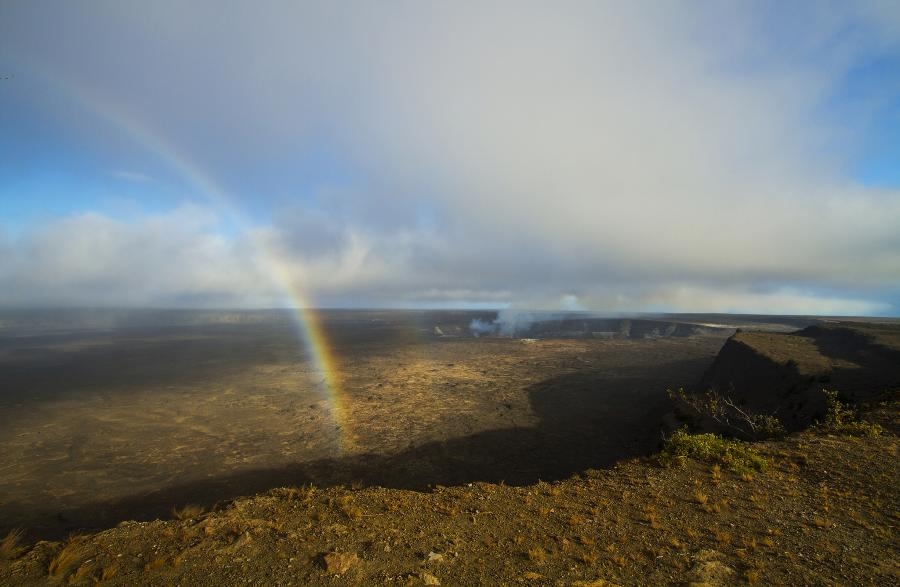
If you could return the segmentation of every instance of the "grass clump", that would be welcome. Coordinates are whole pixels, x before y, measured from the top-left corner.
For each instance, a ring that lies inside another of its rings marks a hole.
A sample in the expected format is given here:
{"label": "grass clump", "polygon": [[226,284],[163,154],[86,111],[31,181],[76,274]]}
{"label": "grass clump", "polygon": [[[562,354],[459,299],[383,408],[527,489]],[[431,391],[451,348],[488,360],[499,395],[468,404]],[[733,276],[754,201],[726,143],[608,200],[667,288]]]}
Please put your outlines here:
{"label": "grass clump", "polygon": [[48,566],[48,574],[52,577],[58,577],[63,576],[80,560],[82,553],[82,543],[83,537],[76,535],[69,538],[62,546],[51,560]]}
{"label": "grass clump", "polygon": [[119,570],[119,565],[117,563],[112,565],[103,567],[100,572],[100,582],[106,581],[111,579],[117,575]]}
{"label": "grass clump", "polygon": [[0,542],[0,561],[5,561],[12,560],[19,557],[23,553],[25,549],[21,544],[24,533],[22,529],[14,529],[7,534]]}
{"label": "grass clump", "polygon": [[674,432],[667,441],[658,458],[663,465],[683,464],[689,458],[712,464],[718,464],[738,474],[744,474],[765,469],[767,461],[747,444],[740,441],[728,439],[711,433],[697,434],[691,434],[683,428]]}
{"label": "grass clump", "polygon": [[882,427],[878,424],[859,420],[857,412],[839,399],[837,391],[823,389],[822,392],[825,398],[827,409],[824,421],[819,427],[825,431],[853,436],[876,437],[881,435]]}
{"label": "grass clump", "polygon": [[173,507],[172,513],[174,518],[182,521],[196,519],[204,514],[205,510],[202,506],[195,504],[189,504],[181,508]]}
{"label": "grass clump", "polygon": [[531,548],[527,551],[527,558],[532,562],[540,565],[546,563],[546,552],[540,545],[535,547]]}

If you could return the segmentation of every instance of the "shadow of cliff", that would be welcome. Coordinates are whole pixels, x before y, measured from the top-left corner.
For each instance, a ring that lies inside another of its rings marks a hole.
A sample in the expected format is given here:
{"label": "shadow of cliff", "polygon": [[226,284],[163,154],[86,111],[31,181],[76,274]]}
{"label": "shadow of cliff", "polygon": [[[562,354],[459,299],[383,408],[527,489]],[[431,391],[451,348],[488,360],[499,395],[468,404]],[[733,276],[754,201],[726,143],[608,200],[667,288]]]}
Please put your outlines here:
{"label": "shadow of cliff", "polygon": [[[856,403],[877,399],[890,390],[900,389],[900,326],[885,326],[837,324],[811,326],[797,332],[736,336],[728,340],[696,388],[700,391],[715,389],[726,394],[751,413],[776,415],[789,432],[801,430],[824,418],[827,408],[822,389],[838,391],[841,400]],[[697,427],[718,432],[728,432],[707,418],[694,418]],[[811,339],[813,351],[808,344],[798,345],[798,339]],[[772,356],[788,357],[782,362],[772,360]],[[798,360],[802,362],[803,369],[798,368]],[[690,411],[682,407],[683,415]]]}
{"label": "shadow of cliff", "polygon": [[356,484],[423,491],[437,485],[448,486],[480,481],[522,485],[565,478],[590,468],[606,468],[621,460],[651,453],[659,446],[661,417],[670,409],[665,388],[695,382],[711,362],[704,357],[645,368],[610,371],[584,371],[553,377],[529,386],[527,393],[538,422],[534,427],[516,427],[484,431],[464,437],[429,442],[392,455],[362,454],[297,463],[281,467],[246,471],[164,487],[156,491],[115,500],[91,503],[63,511],[49,507],[25,511],[8,502],[0,507],[4,527],[19,526],[28,528],[30,536],[54,540],[75,531],[110,527],[123,520],[148,520],[171,517],[172,507],[194,502],[209,508],[220,502],[282,486],[313,484],[321,487]]}
{"label": "shadow of cliff", "polygon": [[845,399],[853,401],[865,401],[877,397],[887,390],[900,388],[900,328],[874,325],[858,325],[852,328],[843,326],[831,327],[812,326],[796,334],[812,338],[819,352],[830,359],[832,366],[831,372],[825,377],[821,378],[828,388],[838,390]]}

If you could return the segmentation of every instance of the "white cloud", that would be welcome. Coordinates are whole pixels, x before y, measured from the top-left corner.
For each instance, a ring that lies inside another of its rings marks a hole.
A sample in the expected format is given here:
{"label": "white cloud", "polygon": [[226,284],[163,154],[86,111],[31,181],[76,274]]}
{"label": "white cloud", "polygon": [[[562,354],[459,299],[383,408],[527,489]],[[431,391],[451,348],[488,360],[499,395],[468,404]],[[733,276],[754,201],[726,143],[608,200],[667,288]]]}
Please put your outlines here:
{"label": "white cloud", "polygon": [[[257,207],[259,168],[273,171],[266,181],[282,193],[304,178],[290,175],[293,162],[325,136],[356,178],[353,189],[325,189],[313,207],[309,195],[277,212],[274,224],[252,229],[257,247],[216,237],[216,229],[197,227],[179,243],[205,270],[164,273],[165,287],[128,276],[119,288],[137,302],[178,298],[178,291],[266,297],[247,280],[246,258],[261,250],[300,287],[327,303],[458,303],[462,299],[558,307],[566,298],[596,309],[654,308],[845,313],[896,311],[882,302],[900,291],[900,191],[857,186],[847,172],[860,138],[853,126],[873,101],[861,100],[844,120],[826,112],[846,74],[876,56],[900,56],[900,13],[893,2],[824,3],[529,3],[272,4],[221,11],[208,22],[209,6],[177,4],[181,18],[169,18],[172,7],[152,3],[120,9],[104,5],[104,29],[81,6],[50,39],[40,34],[12,42],[51,70],[62,71],[155,128],[230,191],[237,208]],[[150,237],[152,222],[116,229],[84,216],[79,223],[97,223],[95,236],[54,261],[40,248],[17,248],[21,263],[57,263],[57,273],[89,275],[117,264],[118,254],[103,249]],[[70,275],[80,297],[89,296],[89,279]],[[41,280],[22,268],[18,291]],[[128,59],[113,58],[112,46],[127,46]],[[95,43],[81,44],[86,29]]]}
{"label": "white cloud", "polygon": [[270,305],[279,293],[268,277],[261,272],[252,249],[245,243],[229,241],[216,232],[216,217],[207,210],[194,206],[184,206],[165,214],[149,216],[135,222],[124,222],[94,212],[58,218],[24,234],[14,242],[7,242],[0,260],[0,305],[157,306],[197,305],[244,306]]}

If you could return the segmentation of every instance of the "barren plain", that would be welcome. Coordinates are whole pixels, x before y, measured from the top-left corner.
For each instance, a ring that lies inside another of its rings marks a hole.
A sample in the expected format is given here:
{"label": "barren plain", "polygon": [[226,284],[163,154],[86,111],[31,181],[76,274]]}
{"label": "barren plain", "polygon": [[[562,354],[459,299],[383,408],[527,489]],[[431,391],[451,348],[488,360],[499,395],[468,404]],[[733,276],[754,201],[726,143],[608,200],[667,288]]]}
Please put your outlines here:
{"label": "barren plain", "polygon": [[331,312],[322,317],[332,372],[324,375],[302,345],[297,325],[289,313],[241,317],[244,321],[217,320],[214,315],[192,324],[174,317],[166,323],[34,329],[4,338],[0,359],[3,455],[0,459],[0,526],[25,527],[40,537],[60,537],[77,529],[105,527],[124,519],[152,519],[188,502],[206,505],[282,485],[358,483],[417,489],[475,481],[525,483],[562,478],[589,467],[605,467],[622,458],[650,453],[660,441],[658,422],[667,408],[665,388],[694,383],[708,367],[730,330],[709,329],[692,336],[593,338],[565,329],[566,338],[473,337],[468,328],[471,313]]}
{"label": "barren plain", "polygon": [[[37,584],[63,580],[78,584],[418,584],[653,585],[666,584],[893,584],[899,578],[897,532],[897,448],[900,330],[896,323],[835,323],[821,320],[707,316],[614,319],[567,317],[526,324],[513,337],[475,336],[469,326],[494,314],[463,312],[331,312],[321,314],[332,370],[325,374],[299,341],[295,322],[282,313],[120,317],[105,325],[22,320],[7,322],[0,345],[1,435],[0,520],[3,536],[0,584]],[[666,389],[727,384],[744,405],[770,407],[774,400],[793,435],[753,445],[767,466],[748,474],[702,458],[687,458],[681,467],[662,466],[655,455],[679,418]],[[821,386],[846,387],[859,416],[881,427],[871,439],[809,424],[823,417]]]}

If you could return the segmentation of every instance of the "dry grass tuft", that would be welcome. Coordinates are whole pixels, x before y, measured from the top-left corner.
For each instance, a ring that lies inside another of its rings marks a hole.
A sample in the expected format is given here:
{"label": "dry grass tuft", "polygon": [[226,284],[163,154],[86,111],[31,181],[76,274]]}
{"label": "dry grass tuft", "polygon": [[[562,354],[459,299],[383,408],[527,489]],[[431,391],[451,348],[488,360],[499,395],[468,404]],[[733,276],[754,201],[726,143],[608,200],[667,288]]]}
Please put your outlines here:
{"label": "dry grass tuft", "polygon": [[824,528],[828,526],[829,526],[829,522],[825,518],[819,517],[815,517],[812,521],[813,525],[818,528]]}
{"label": "dry grass tuft", "polygon": [[527,558],[532,562],[539,564],[544,564],[546,561],[546,552],[540,545],[535,547],[531,548],[527,551]]}
{"label": "dry grass tuft", "polygon": [[728,532],[721,530],[715,529],[712,533],[714,538],[718,543],[723,544],[729,544],[732,539],[732,535]]}
{"label": "dry grass tuft", "polygon": [[74,536],[69,538],[52,559],[48,567],[48,572],[50,576],[55,577],[63,576],[78,560],[81,554],[81,536]]}
{"label": "dry grass tuft", "polygon": [[119,570],[119,565],[116,563],[109,566],[103,567],[100,574],[100,582],[105,581],[111,579],[117,575]]}
{"label": "dry grass tuft", "polygon": [[360,519],[363,515],[363,510],[354,504],[353,499],[350,495],[345,495],[338,499],[338,505],[341,510],[349,519],[354,520]]}
{"label": "dry grass tuft", "polygon": [[280,497],[286,500],[307,501],[312,497],[315,491],[314,487],[286,487],[278,488],[272,491],[273,495]]}
{"label": "dry grass tuft", "polygon": [[166,565],[168,561],[167,557],[163,556],[158,556],[144,565],[144,570],[147,571],[153,570],[162,567]]}
{"label": "dry grass tuft", "polygon": [[189,504],[181,508],[173,507],[172,512],[173,516],[178,520],[187,520],[199,518],[206,511],[202,506],[195,504]]}
{"label": "dry grass tuft", "polygon": [[22,529],[13,529],[0,542],[0,560],[6,561],[15,559],[23,553],[25,549],[21,544],[24,533]]}
{"label": "dry grass tuft", "polygon": [[707,503],[709,498],[708,495],[698,490],[694,495],[694,498],[697,503],[703,505]]}
{"label": "dry grass tuft", "polygon": [[93,563],[85,562],[80,565],[69,579],[69,582],[72,583],[80,581],[91,575],[93,571],[94,567]]}

